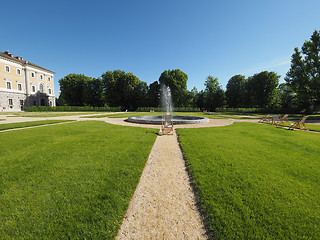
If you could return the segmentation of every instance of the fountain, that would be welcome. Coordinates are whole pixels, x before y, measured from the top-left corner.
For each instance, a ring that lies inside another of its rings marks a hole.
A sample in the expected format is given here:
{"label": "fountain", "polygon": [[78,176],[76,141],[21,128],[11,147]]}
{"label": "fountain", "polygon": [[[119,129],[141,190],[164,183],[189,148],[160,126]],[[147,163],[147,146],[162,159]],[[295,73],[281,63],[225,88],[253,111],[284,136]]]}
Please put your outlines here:
{"label": "fountain", "polygon": [[162,85],[161,88],[161,103],[162,107],[166,112],[167,116],[168,115],[172,114],[173,107],[172,100],[171,91],[169,87],[164,85]]}
{"label": "fountain", "polygon": [[134,123],[147,124],[154,124],[161,125],[165,127],[169,127],[169,126],[173,128],[173,123],[174,125],[179,124],[191,124],[204,123],[209,122],[209,119],[204,117],[186,116],[184,116],[172,115],[173,110],[173,106],[171,92],[170,88],[167,86],[163,85],[161,88],[161,104],[164,109],[166,113],[166,115],[148,116],[141,116],[129,117],[126,121]]}
{"label": "fountain", "polygon": [[162,115],[162,121],[161,130],[162,134],[173,134],[173,126],[172,107],[172,102],[171,91],[169,87],[164,85],[162,85],[161,90],[161,99],[162,107],[164,107],[166,111],[166,115]]}

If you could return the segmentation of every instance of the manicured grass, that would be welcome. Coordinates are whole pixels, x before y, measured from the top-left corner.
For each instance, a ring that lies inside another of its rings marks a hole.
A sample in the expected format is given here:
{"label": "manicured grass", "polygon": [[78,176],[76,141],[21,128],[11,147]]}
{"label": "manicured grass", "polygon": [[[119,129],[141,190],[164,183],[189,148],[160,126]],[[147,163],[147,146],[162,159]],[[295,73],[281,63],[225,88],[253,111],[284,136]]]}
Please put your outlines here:
{"label": "manicured grass", "polygon": [[[307,130],[320,132],[320,125],[312,124],[305,124],[307,129]],[[286,122],[282,125],[280,126],[276,126],[279,127],[283,126],[286,127],[290,127],[293,122]],[[272,123],[267,123],[269,122],[265,123],[266,124],[272,125],[270,124]]]}
{"label": "manicured grass", "polygon": [[12,117],[54,117],[65,116],[84,115],[88,115],[101,113],[103,112],[1,112],[0,115],[12,115]]}
{"label": "manicured grass", "polygon": [[[247,119],[247,117],[238,116],[222,114],[211,114],[199,112],[174,112],[173,115],[192,116],[205,117],[215,119],[224,119],[228,118],[241,119]],[[162,115],[166,113],[162,112],[153,112],[155,113],[147,112],[129,112],[127,113],[121,113],[108,115],[104,115],[96,116],[96,117],[101,117],[118,118],[124,118],[136,116],[153,115]],[[95,116],[93,116],[91,117],[94,118]]]}
{"label": "manicured grass", "polygon": [[105,117],[114,118],[124,118],[136,116],[155,115],[161,115],[165,113],[161,112],[152,112],[154,113],[150,112],[128,112],[126,113],[119,113],[110,115],[106,115]]}
{"label": "manicured grass", "polygon": [[125,118],[135,116],[153,115],[160,115],[164,113],[154,112],[156,113],[146,112],[125,112],[121,113],[107,114],[92,116],[87,116],[89,117],[83,116],[83,118],[102,118],[106,117],[113,118]]}
{"label": "manicured grass", "polygon": [[236,119],[251,119],[253,118],[247,117],[234,115],[224,114],[217,113],[213,114],[207,113],[198,112],[194,112],[186,113],[181,112],[179,113],[175,113],[175,115],[179,115],[194,116],[205,117],[213,119],[225,119],[229,118]]}
{"label": "manicured grass", "polygon": [[320,164],[319,160],[320,152],[320,135],[316,133],[299,131],[290,131],[286,129],[271,127],[267,125],[248,123],[235,123],[235,124],[223,127],[194,129],[177,129],[178,134],[199,201],[214,239],[320,239]]}
{"label": "manicured grass", "polygon": [[72,120],[44,120],[40,121],[32,121],[28,122],[14,123],[0,124],[0,131],[5,130],[18,128],[22,128],[36,126],[52,124],[65,122],[69,122]]}
{"label": "manicured grass", "polygon": [[60,125],[48,126],[38,129],[27,129],[22,131],[4,132],[0,133],[0,144],[1,148],[0,167],[0,239],[114,239],[135,189],[155,139],[158,130],[117,126],[98,121],[85,121]]}
{"label": "manicured grass", "polygon": [[[288,119],[292,121],[294,120],[298,120],[302,118],[302,117],[306,115],[307,114],[288,114]],[[320,114],[314,114],[312,115],[308,115],[308,120],[320,120]],[[261,118],[266,116],[268,114],[249,114],[247,115],[255,116]],[[283,116],[285,114],[279,114],[277,115]],[[272,115],[276,115],[278,114],[269,114]]]}

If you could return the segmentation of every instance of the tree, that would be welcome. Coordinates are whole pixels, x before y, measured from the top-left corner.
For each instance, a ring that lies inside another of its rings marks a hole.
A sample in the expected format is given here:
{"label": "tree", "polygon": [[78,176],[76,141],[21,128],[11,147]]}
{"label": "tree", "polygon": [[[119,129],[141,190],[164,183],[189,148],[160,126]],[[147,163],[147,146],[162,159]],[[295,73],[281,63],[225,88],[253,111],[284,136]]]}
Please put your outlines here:
{"label": "tree", "polygon": [[82,74],[70,74],[59,80],[60,88],[60,92],[61,90],[60,96],[68,105],[73,106],[83,106],[85,105],[84,98],[84,87],[88,84],[86,83],[92,79]]}
{"label": "tree", "polygon": [[201,90],[201,91],[197,93],[196,98],[196,106],[200,108],[202,110],[206,109],[205,108],[205,94],[203,90]]}
{"label": "tree", "polygon": [[175,106],[180,107],[187,106],[186,99],[188,98],[187,83],[188,77],[185,73],[178,69],[174,69],[176,70],[166,70],[160,75],[159,80],[160,85],[165,84],[163,85],[169,86],[171,91],[173,103]]}
{"label": "tree", "polygon": [[125,73],[124,71],[116,70],[112,72],[110,70],[102,75],[103,90],[104,94],[105,103],[110,106],[115,107],[120,106],[124,110],[134,110],[141,106],[146,102],[147,86],[145,82],[140,81],[138,77],[131,73]]}
{"label": "tree", "polygon": [[228,82],[226,88],[226,97],[228,106],[233,108],[244,107],[245,96],[246,86],[247,81],[243,75],[234,75]]}
{"label": "tree", "polygon": [[219,86],[218,78],[214,78],[214,77],[209,75],[206,79],[205,83],[204,100],[207,110],[212,111],[216,111],[214,110],[218,107],[222,107],[224,105],[225,101],[225,93],[220,85]]}
{"label": "tree", "polygon": [[192,105],[193,108],[196,108],[197,107],[197,103],[198,91],[196,87],[194,86],[190,93],[191,93]]}
{"label": "tree", "polygon": [[85,105],[90,106],[99,107],[103,106],[102,95],[103,90],[101,78],[92,78],[84,83],[84,85],[83,92],[84,90],[83,96],[84,100],[83,100]]}
{"label": "tree", "polygon": [[154,81],[156,82],[151,83],[148,88],[147,95],[147,103],[148,107],[158,107],[160,102],[160,83],[159,85],[158,81]]}
{"label": "tree", "polygon": [[281,83],[278,87],[279,99],[280,103],[279,103],[282,109],[291,109],[295,98],[295,95],[291,88],[291,86],[287,83]]}
{"label": "tree", "polygon": [[280,76],[273,72],[264,71],[257,74],[256,74],[250,78],[248,78],[248,80],[246,88],[247,99],[251,99],[251,106],[253,107],[268,108],[272,108],[276,102],[277,98],[277,89],[279,82],[279,78]]}
{"label": "tree", "polygon": [[315,30],[310,39],[310,41],[305,41],[302,47],[302,54],[297,47],[295,48],[291,60],[291,67],[286,76],[285,81],[290,85],[292,89],[296,94],[297,105],[300,109],[311,113],[319,109],[320,105],[320,36],[319,31]]}

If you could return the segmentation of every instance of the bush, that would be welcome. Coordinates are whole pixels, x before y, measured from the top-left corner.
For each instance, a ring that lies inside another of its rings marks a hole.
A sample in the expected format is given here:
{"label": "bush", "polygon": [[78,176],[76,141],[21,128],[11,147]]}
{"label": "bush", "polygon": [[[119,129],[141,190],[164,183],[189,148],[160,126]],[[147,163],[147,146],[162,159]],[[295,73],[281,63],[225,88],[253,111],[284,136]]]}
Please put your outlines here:
{"label": "bush", "polygon": [[[186,107],[174,107],[173,110],[175,112],[201,112],[201,110],[200,108]],[[156,107],[158,108],[150,107],[142,107],[135,110],[138,112],[148,112],[152,111],[157,112],[164,112],[166,111],[162,108]]]}
{"label": "bush", "polygon": [[230,112],[247,113],[265,113],[266,111],[266,109],[262,108],[216,108],[216,111],[219,112]]}
{"label": "bush", "polygon": [[84,112],[88,111],[103,112],[117,112],[121,111],[120,107],[111,107],[107,106],[101,107],[81,106],[58,106],[54,107],[48,106],[37,106],[39,107],[34,106],[32,107],[25,107],[25,111],[28,112]]}

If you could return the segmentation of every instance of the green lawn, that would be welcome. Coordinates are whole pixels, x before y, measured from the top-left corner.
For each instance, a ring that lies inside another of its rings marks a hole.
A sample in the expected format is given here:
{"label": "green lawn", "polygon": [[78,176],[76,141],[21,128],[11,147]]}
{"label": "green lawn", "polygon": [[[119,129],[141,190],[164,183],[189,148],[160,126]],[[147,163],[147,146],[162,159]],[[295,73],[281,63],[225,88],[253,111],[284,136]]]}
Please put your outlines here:
{"label": "green lawn", "polygon": [[[232,115],[222,114],[211,114],[199,112],[174,112],[173,115],[195,116],[201,117],[205,117],[215,119],[224,119],[228,118],[239,119],[249,119],[246,117]],[[105,117],[114,118],[124,118],[136,116],[153,115],[162,115],[166,113],[162,112],[153,112],[155,113],[149,112],[126,112],[128,113],[123,113],[109,114],[97,116],[91,116],[88,118],[101,118]]]}
{"label": "green lawn", "polygon": [[177,129],[178,134],[199,201],[214,239],[320,239],[320,164],[319,160],[320,152],[320,135],[316,133],[299,131],[291,131],[286,129],[273,127],[266,125],[250,123],[235,123],[235,124],[223,127],[191,129]]}
{"label": "green lawn", "polygon": [[87,116],[89,117],[83,116],[83,118],[102,118],[106,117],[113,118],[124,118],[136,116],[153,115],[160,115],[164,113],[157,112],[153,113],[149,112],[127,112],[123,113],[107,114],[96,116]]}
{"label": "green lawn", "polygon": [[[312,131],[316,131],[320,132],[320,125],[312,124],[305,124],[305,125],[307,129],[308,130]],[[283,126],[286,127],[291,127],[291,125],[295,122],[286,122],[282,125],[280,126],[276,126],[279,127]],[[266,124],[271,125],[271,123],[267,123],[269,122],[265,123]]]}
{"label": "green lawn", "polygon": [[13,115],[10,117],[54,117],[65,116],[84,115],[88,115],[102,113],[104,112],[26,112],[20,111],[22,112],[1,112],[0,115]]}
{"label": "green lawn", "polygon": [[72,120],[43,120],[41,121],[32,121],[28,122],[14,123],[0,124],[0,131],[5,130],[18,128],[22,128],[36,126],[52,124],[58,123],[69,122]]}
{"label": "green lawn", "polygon": [[158,130],[117,126],[98,121],[85,121],[59,125],[17,131],[0,133],[0,144],[1,148],[0,167],[0,239],[114,239],[135,189],[155,139]]}

